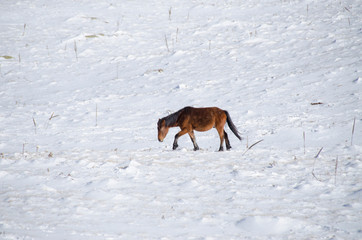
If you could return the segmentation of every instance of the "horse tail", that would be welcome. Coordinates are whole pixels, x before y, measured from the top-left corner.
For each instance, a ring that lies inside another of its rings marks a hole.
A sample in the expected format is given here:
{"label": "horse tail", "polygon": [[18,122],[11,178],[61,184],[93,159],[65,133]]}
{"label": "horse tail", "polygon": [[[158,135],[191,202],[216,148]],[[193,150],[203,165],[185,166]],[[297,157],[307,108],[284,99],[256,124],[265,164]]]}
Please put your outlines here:
{"label": "horse tail", "polygon": [[227,120],[226,118],[229,127],[231,130],[236,136],[239,140],[242,140],[242,137],[240,136],[238,131],[236,127],[232,121],[230,116],[228,112],[226,111],[224,111],[227,117]]}

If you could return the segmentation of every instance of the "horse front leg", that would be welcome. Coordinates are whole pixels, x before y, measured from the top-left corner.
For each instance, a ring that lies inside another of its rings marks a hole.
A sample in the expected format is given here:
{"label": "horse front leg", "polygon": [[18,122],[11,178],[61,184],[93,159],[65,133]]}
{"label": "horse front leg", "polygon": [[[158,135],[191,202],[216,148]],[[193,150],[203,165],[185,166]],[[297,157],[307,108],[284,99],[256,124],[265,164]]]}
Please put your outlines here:
{"label": "horse front leg", "polygon": [[178,142],[177,144],[178,138],[187,133],[187,130],[185,129],[183,129],[175,135],[173,146],[173,150],[175,150],[178,146]]}
{"label": "horse front leg", "polygon": [[220,136],[220,146],[219,151],[224,151],[223,144],[224,140],[224,136]]}
{"label": "horse front leg", "polygon": [[197,145],[196,140],[194,133],[194,131],[192,131],[188,133],[194,146],[194,151],[195,151],[199,150],[199,146]]}

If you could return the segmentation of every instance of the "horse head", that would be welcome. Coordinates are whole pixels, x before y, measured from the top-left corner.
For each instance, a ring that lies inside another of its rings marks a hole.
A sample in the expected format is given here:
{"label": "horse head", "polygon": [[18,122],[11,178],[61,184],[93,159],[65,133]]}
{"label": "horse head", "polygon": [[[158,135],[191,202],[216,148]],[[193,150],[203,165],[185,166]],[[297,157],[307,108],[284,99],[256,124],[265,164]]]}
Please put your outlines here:
{"label": "horse head", "polygon": [[169,129],[170,128],[166,126],[166,122],[165,119],[159,119],[158,124],[157,122],[158,134],[158,139],[160,142],[164,142],[163,141],[167,134]]}

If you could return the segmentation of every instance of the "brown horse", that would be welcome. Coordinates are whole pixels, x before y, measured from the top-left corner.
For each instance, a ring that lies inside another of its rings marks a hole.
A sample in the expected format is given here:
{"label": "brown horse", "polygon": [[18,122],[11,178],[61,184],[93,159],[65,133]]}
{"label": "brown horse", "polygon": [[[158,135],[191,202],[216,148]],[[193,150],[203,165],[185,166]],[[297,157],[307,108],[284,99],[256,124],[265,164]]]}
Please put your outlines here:
{"label": "brown horse", "polygon": [[220,146],[219,151],[223,151],[223,142],[225,138],[225,140],[227,151],[231,148],[227,133],[224,131],[224,126],[227,121],[229,127],[239,140],[242,140],[235,126],[232,121],[228,112],[224,110],[220,109],[216,107],[204,108],[200,108],[186,107],[174,113],[159,120],[157,124],[158,130],[158,139],[161,143],[166,136],[170,127],[180,127],[181,131],[176,134],[174,139],[173,148],[174,151],[178,146],[178,138],[187,133],[188,133],[194,146],[194,151],[199,150],[198,146],[195,139],[194,130],[199,131],[205,131],[209,130],[214,127],[215,127],[218,132],[220,139]]}

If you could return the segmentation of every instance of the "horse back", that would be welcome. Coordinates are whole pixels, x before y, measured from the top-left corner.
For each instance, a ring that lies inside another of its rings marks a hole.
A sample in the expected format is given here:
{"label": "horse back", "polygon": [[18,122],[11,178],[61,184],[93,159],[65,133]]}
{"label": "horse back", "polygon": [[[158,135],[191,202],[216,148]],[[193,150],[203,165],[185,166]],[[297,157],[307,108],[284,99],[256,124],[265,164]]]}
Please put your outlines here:
{"label": "horse back", "polygon": [[216,126],[220,125],[224,126],[226,120],[226,116],[225,111],[221,109],[216,107],[198,108],[189,107],[185,107],[182,113],[179,118],[179,126],[182,128],[189,128],[194,129],[198,131],[206,131]]}

